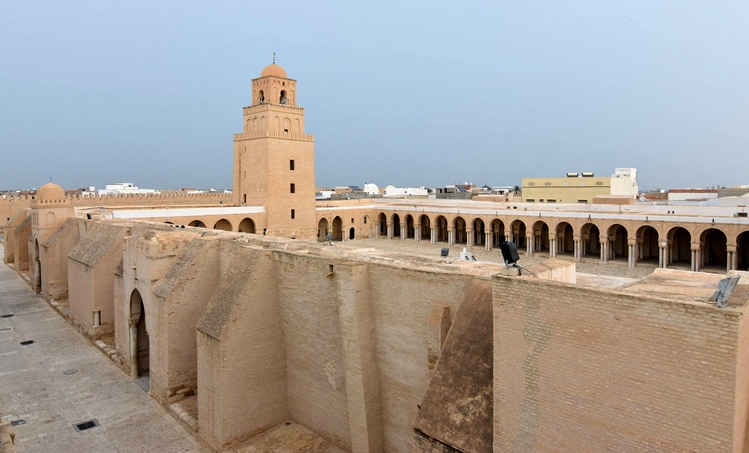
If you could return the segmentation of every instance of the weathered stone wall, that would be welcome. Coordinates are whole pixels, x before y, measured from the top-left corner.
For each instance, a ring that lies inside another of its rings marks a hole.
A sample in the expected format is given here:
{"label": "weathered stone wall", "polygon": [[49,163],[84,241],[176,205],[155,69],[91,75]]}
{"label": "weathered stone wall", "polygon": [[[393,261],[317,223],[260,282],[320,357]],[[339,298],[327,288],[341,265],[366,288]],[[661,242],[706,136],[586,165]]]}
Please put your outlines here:
{"label": "weathered stone wall", "polygon": [[230,262],[198,326],[199,337],[198,368],[198,419],[201,435],[215,449],[219,450],[263,432],[290,419],[283,334],[277,295],[277,282],[272,252],[253,247],[225,246],[222,251],[230,257]]}
{"label": "weathered stone wall", "polygon": [[79,224],[83,222],[81,219],[69,218],[52,234],[46,238],[40,247],[40,260],[42,271],[41,284],[42,282],[41,295],[46,301],[68,299],[68,255],[80,240]]}
{"label": "weathered stone wall", "polygon": [[338,314],[337,290],[335,279],[330,276],[330,268],[337,260],[302,255],[278,254],[278,291],[284,340],[287,374],[289,406],[292,418],[332,442],[348,450],[351,448],[342,345],[340,320]]}
{"label": "weathered stone wall", "polygon": [[171,403],[194,394],[197,388],[197,359],[196,326],[219,282],[218,262],[218,241],[207,239],[193,239],[185,247],[182,253],[163,279],[159,280],[154,290],[159,302],[164,308],[164,325],[155,326],[159,330],[165,330],[167,335],[166,350],[161,355],[165,357],[166,388],[163,399]]}
{"label": "weathered stone wall", "polygon": [[[68,257],[68,275],[69,305],[71,319],[87,337],[95,340],[113,335],[114,329],[114,297],[115,271],[121,260],[124,236],[130,232],[127,226],[113,224],[92,222],[90,228],[79,242],[73,248]],[[100,313],[98,326],[94,324],[94,312]]]}
{"label": "weathered stone wall", "polygon": [[[357,254],[309,244],[312,250],[300,249],[305,243],[274,244],[270,239],[251,244],[229,240],[219,240],[221,281],[199,325],[198,403],[200,434],[214,449],[224,448],[284,420],[285,415],[347,451],[409,451],[413,442],[412,424],[430,377],[430,315],[436,306],[442,309],[449,327],[471,283],[499,270],[503,266],[449,265],[427,259],[420,265],[406,261],[374,260]],[[546,268],[533,270],[547,278],[564,278],[569,272],[554,272],[559,267],[573,267],[572,263],[552,262]]]}
{"label": "weathered stone wall", "polygon": [[740,308],[719,309],[706,303],[669,300],[559,284],[527,278],[494,277],[494,451],[515,453],[536,451],[589,452],[611,451],[716,452],[731,451],[733,446]]}
{"label": "weathered stone wall", "polygon": [[29,240],[31,236],[31,223],[32,217],[28,215],[14,228],[11,234],[13,237],[13,253],[15,269],[17,272],[28,271],[29,269]]}
{"label": "weathered stone wall", "polygon": [[14,264],[15,258],[15,248],[16,238],[15,231],[18,226],[23,222],[26,217],[30,215],[30,210],[21,210],[11,217],[11,219],[5,225],[3,229],[4,231],[3,238],[4,236],[4,262],[10,264]]}

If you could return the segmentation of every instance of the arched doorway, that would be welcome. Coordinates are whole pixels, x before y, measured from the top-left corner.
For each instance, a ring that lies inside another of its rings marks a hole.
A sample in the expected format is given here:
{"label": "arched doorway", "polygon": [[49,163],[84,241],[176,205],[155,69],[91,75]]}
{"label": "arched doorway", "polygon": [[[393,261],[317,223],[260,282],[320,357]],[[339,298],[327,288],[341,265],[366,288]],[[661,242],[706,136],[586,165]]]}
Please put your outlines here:
{"label": "arched doorway", "polygon": [[454,243],[458,244],[467,242],[466,225],[465,220],[461,217],[456,217],[453,222],[454,233],[453,242]]}
{"label": "arched doorway", "polygon": [[255,225],[253,220],[249,218],[245,218],[240,222],[238,231],[241,232],[254,234],[255,232]]}
{"label": "arched doorway", "polygon": [[499,247],[500,244],[506,241],[505,229],[504,224],[500,219],[495,219],[491,222],[492,242],[493,240],[492,247]]}
{"label": "arched doorway", "polygon": [[381,212],[377,217],[377,222],[379,225],[379,236],[382,237],[387,237],[387,217],[384,212]]}
{"label": "arched doorway", "polygon": [[438,216],[436,220],[437,231],[437,235],[436,242],[446,242],[448,239],[448,226],[447,219],[443,216]]}
{"label": "arched doorway", "polygon": [[145,310],[142,298],[138,290],[134,289],[130,298],[130,332],[131,340],[130,344],[131,364],[131,376],[136,377],[147,377],[149,373],[150,365],[149,357],[150,353],[150,345],[146,320]]}
{"label": "arched doorway", "polygon": [[343,241],[342,233],[343,235],[342,228],[342,219],[337,215],[333,220],[332,225],[332,229],[331,233],[333,241]]}
{"label": "arched doorway", "polygon": [[477,218],[473,220],[472,225],[473,223],[473,233],[472,244],[480,246],[485,244],[485,228],[483,220]]}
{"label": "arched doorway", "polygon": [[329,224],[327,219],[325,218],[321,218],[318,224],[318,242],[322,242],[327,241],[327,236],[329,233]]}
{"label": "arched doorway", "polygon": [[427,215],[422,215],[419,220],[420,226],[420,233],[421,239],[426,240],[431,240],[431,229],[430,220]]}
{"label": "arched doorway", "polygon": [[195,220],[191,222],[187,225],[193,227],[206,228],[206,224],[199,220]]}
{"label": "arched doorway", "polygon": [[749,271],[749,231],[741,233],[737,238],[736,267],[737,270],[745,271]]}
{"label": "arched doorway", "polygon": [[393,238],[402,236],[401,235],[400,229],[401,225],[400,222],[400,218],[398,214],[393,214],[392,219],[392,236]]}
{"label": "arched doorway", "polygon": [[355,238],[355,228],[353,227],[352,226],[349,230],[349,240],[354,240]]}
{"label": "arched doorway", "polygon": [[601,259],[600,244],[600,230],[595,224],[587,223],[581,229],[582,234],[581,235],[583,256],[593,255]]}
{"label": "arched doorway", "polygon": [[624,226],[617,224],[613,224],[608,230],[608,260],[614,260],[618,258],[623,258],[628,260],[629,256],[628,251],[628,232]]}
{"label": "arched doorway", "polygon": [[562,222],[556,226],[557,235],[556,246],[556,250],[557,254],[574,254],[574,231],[572,226],[567,222]]}
{"label": "arched doorway", "polygon": [[228,231],[232,231],[233,229],[231,222],[230,222],[226,219],[220,219],[220,220],[216,222],[213,228],[213,229],[217,230]]}
{"label": "arched doorway", "polygon": [[651,226],[641,226],[636,233],[636,258],[638,262],[651,262],[658,263],[659,251],[659,238],[657,230]]}
{"label": "arched doorway", "polygon": [[406,238],[410,238],[413,239],[414,237],[415,232],[414,221],[413,217],[410,214],[406,216]]}
{"label": "arched doorway", "polygon": [[387,218],[385,214],[384,213],[380,213],[378,217],[379,229],[379,236],[382,237],[387,237]]}
{"label": "arched doorway", "polygon": [[711,228],[704,231],[701,235],[701,270],[724,273],[726,271],[727,259],[727,237],[722,231],[714,228]]}
{"label": "arched doorway", "polygon": [[675,227],[668,232],[667,237],[668,244],[667,255],[667,264],[675,263],[677,267],[684,267],[689,268],[691,265],[691,235],[688,230],[682,227]]}
{"label": "arched doorway", "polygon": [[533,226],[533,249],[535,252],[548,251],[550,243],[549,242],[549,228],[547,224],[543,221],[536,221]]}
{"label": "arched doorway", "polygon": [[512,222],[510,228],[510,241],[515,243],[516,248],[520,249],[526,246],[526,229],[525,224],[519,219]]}

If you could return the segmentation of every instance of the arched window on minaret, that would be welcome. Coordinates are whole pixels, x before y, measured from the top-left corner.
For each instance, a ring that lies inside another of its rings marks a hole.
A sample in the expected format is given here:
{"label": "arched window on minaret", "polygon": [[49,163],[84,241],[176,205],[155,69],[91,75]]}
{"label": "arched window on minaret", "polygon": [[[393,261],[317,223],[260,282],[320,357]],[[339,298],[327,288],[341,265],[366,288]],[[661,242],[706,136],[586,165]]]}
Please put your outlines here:
{"label": "arched window on minaret", "polygon": [[285,90],[281,90],[280,96],[279,99],[279,104],[284,105],[285,105],[289,102],[288,101]]}
{"label": "arched window on minaret", "polygon": [[258,99],[257,103],[259,104],[263,104],[265,103],[265,99],[263,90],[260,90],[258,94]]}

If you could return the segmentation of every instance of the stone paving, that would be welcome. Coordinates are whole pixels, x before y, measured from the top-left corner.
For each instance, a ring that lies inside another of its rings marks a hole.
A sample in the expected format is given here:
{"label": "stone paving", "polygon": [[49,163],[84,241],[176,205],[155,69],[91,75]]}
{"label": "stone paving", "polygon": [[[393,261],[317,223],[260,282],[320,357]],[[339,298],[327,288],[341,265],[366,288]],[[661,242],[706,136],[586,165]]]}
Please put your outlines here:
{"label": "stone paving", "polygon": [[[189,433],[131,379],[125,375],[99,350],[81,335],[44,301],[32,292],[24,281],[7,266],[0,264],[0,315],[14,315],[10,317],[0,317],[0,419],[15,422],[17,452],[128,452],[207,452]],[[77,433],[73,425],[96,418],[100,426]],[[23,346],[19,342],[33,340],[33,344]]]}

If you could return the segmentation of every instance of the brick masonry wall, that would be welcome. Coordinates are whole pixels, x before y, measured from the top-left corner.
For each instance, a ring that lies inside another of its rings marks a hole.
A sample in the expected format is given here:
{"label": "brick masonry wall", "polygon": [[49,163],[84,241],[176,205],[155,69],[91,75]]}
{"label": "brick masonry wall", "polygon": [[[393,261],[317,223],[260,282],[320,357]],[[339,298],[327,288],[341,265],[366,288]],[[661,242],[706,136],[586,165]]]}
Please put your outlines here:
{"label": "brick masonry wall", "polygon": [[587,289],[528,278],[495,277],[493,281],[494,310],[494,452],[600,452],[604,451],[719,452],[731,451],[734,431],[734,405],[740,312],[737,308],[719,309],[707,304],[669,301],[602,290]]}
{"label": "brick masonry wall", "polygon": [[337,289],[335,281],[329,274],[329,264],[335,264],[336,260],[287,254],[277,254],[278,295],[281,308],[281,319],[284,336],[287,372],[289,407],[292,418],[330,441],[347,450],[351,448],[350,442],[348,408],[341,337],[341,328],[337,304]]}

